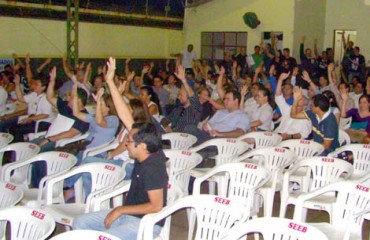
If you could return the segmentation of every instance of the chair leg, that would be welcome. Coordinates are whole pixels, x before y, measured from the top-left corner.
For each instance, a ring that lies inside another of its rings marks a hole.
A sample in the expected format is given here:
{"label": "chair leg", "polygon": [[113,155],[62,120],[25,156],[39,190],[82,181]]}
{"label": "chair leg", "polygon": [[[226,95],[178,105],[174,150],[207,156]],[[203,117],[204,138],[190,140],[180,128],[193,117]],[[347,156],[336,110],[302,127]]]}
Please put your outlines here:
{"label": "chair leg", "polygon": [[285,218],[286,210],[287,209],[286,200],[285,202],[282,198],[281,201],[279,216],[281,218]]}
{"label": "chair leg", "polygon": [[188,240],[192,240],[193,238],[194,230],[195,228],[196,214],[194,209],[189,209],[187,210],[188,212],[187,211],[188,215],[189,222],[188,220],[189,225],[188,236]]}
{"label": "chair leg", "polygon": [[209,194],[211,195],[215,195],[216,183],[213,181],[208,181],[209,185]]}
{"label": "chair leg", "polygon": [[264,217],[272,217],[273,208],[274,200],[274,195],[275,195],[273,191],[266,190],[264,197]]}

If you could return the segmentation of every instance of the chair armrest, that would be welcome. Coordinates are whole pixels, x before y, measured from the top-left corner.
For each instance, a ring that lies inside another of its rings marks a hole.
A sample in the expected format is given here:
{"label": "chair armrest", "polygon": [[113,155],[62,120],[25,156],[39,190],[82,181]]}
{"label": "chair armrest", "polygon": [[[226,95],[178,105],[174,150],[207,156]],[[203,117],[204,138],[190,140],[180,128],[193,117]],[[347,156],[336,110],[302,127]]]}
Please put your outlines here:
{"label": "chair armrest", "polygon": [[329,192],[333,192],[338,191],[338,190],[343,182],[337,182],[330,184],[311,192],[305,193],[301,193],[297,199],[296,201],[294,214],[293,219],[297,221],[305,221],[302,219],[303,213],[302,211],[303,209],[304,202],[308,200],[318,196]]}
{"label": "chair armrest", "polygon": [[[111,140],[104,143],[98,146],[92,147],[93,148],[88,148],[84,151],[83,155],[83,159],[88,156],[94,156],[101,153],[105,152],[113,148],[112,147],[113,145],[115,149],[118,146],[118,140],[115,140],[115,138],[112,138]],[[93,155],[90,155],[91,152],[93,152]],[[115,144],[116,142],[117,144]]]}
{"label": "chair armrest", "polygon": [[95,211],[99,211],[102,203],[103,202],[116,196],[124,193],[129,191],[130,186],[131,182],[130,180],[124,180],[119,183],[113,187],[111,186],[93,192],[89,194],[89,195],[86,202],[86,207],[92,211],[95,212]]}
{"label": "chair armrest", "polygon": [[83,134],[79,134],[76,136],[71,138],[63,139],[60,140],[56,142],[56,147],[62,147],[70,143],[76,142],[82,140],[86,139],[88,137],[89,133],[90,132],[87,132]]}

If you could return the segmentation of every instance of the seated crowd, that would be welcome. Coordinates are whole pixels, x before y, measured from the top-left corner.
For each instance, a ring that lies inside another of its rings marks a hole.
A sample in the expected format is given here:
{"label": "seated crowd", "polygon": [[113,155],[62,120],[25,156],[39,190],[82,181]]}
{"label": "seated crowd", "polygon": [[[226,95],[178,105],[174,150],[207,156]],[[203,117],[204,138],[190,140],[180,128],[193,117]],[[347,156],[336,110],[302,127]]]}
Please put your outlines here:
{"label": "seated crowd", "polygon": [[[139,74],[133,70],[131,59],[126,59],[124,73],[116,73],[116,61],[111,58],[106,66],[100,66],[95,72],[91,64],[81,64],[74,70],[69,68],[66,57],[63,57],[63,69],[68,79],[61,84],[57,78],[58,68],[50,66],[50,71],[42,71],[51,63],[49,58],[37,70],[31,69],[31,60],[28,55],[24,63],[19,58],[14,66],[7,66],[0,76],[0,132],[10,132],[14,137],[13,142],[31,141],[41,146],[41,152],[57,150],[75,154],[78,160],[77,165],[95,162],[112,163],[125,168],[126,178],[132,181],[125,205],[114,210],[87,214],[77,218],[72,226],[76,229],[91,228],[102,231],[110,228],[108,232],[123,239],[134,239],[141,217],[147,213],[158,212],[166,203],[168,177],[165,168],[165,160],[160,137],[160,133],[179,132],[188,133],[198,137],[195,146],[213,138],[237,138],[249,132],[260,131],[276,132],[284,139],[311,139],[323,145],[325,156],[339,147],[338,136],[340,119],[352,117],[352,123],[347,132],[353,142],[370,143],[370,70],[366,68],[365,59],[360,53],[360,49],[348,41],[345,45],[345,56],[339,67],[334,65],[333,49],[328,48],[319,55],[315,42],[314,55],[309,47],[305,49],[303,36],[300,48],[300,66],[287,49],[278,50],[276,40],[273,34],[271,44],[255,47],[252,56],[254,65],[250,65],[244,48],[236,55],[225,54],[225,59],[221,61],[196,60],[191,45],[173,61],[168,59],[163,67],[159,62],[146,63]],[[118,146],[112,150],[94,157],[84,157],[84,151],[115,140]],[[47,131],[61,115],[72,120],[55,133],[31,138],[39,132]],[[37,187],[46,170],[43,163],[32,166],[32,185]],[[65,199],[73,199],[73,186],[80,176],[65,180]],[[26,104],[26,109],[6,114],[6,105],[16,101]],[[61,147],[58,142],[81,135],[88,133],[84,140]],[[88,176],[82,175],[86,195],[90,192],[91,180]],[[335,67],[340,68],[338,77]]]}

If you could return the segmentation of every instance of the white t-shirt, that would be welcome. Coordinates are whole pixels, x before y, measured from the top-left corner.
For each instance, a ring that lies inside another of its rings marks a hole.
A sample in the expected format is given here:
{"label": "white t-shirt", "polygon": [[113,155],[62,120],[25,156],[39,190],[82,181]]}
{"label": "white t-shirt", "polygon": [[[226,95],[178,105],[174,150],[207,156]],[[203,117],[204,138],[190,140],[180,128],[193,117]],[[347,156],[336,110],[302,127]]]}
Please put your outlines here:
{"label": "white t-shirt", "polygon": [[263,105],[258,107],[255,112],[252,113],[251,118],[251,122],[259,120],[263,123],[261,125],[256,128],[267,131],[273,131],[272,126],[273,110],[271,106],[267,103],[266,103]]}
{"label": "white t-shirt", "polygon": [[46,94],[44,93],[38,95],[34,92],[31,92],[31,93],[24,96],[25,101],[28,105],[28,115],[35,114],[33,115],[45,114],[49,115],[49,117],[45,119],[43,119],[43,121],[47,121],[52,119],[53,117],[53,107],[47,100]]}
{"label": "white t-shirt", "polygon": [[221,109],[216,112],[212,118],[211,118],[208,123],[212,126],[210,127],[220,132],[229,132],[233,131],[237,129],[241,129],[245,132],[247,132],[250,128],[250,120],[247,114],[241,110],[237,110],[232,112],[230,112],[226,109]]}
{"label": "white t-shirt", "polygon": [[190,52],[188,50],[184,50],[182,54],[183,54],[182,57],[182,64],[184,68],[192,68],[192,63],[196,58],[196,54],[194,50]]}
{"label": "white t-shirt", "polygon": [[275,130],[275,132],[279,133],[294,134],[300,133],[301,134],[301,138],[307,138],[311,132],[311,121],[307,119],[294,119],[290,117],[291,107],[285,100],[282,94],[279,96],[275,96],[275,101],[278,106],[280,110],[282,115],[281,117],[281,121],[279,125]]}
{"label": "white t-shirt", "polygon": [[2,113],[5,113],[6,109],[6,104],[8,96],[8,94],[6,90],[1,86],[0,87],[0,116],[4,114]]}

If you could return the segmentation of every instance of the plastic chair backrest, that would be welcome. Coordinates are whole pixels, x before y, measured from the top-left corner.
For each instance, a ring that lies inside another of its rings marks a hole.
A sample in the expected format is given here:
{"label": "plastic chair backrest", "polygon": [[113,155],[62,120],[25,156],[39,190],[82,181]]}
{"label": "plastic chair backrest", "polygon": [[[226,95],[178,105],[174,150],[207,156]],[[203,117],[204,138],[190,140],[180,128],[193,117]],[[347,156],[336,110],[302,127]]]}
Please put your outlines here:
{"label": "plastic chair backrest", "polygon": [[75,230],[71,231],[68,231],[60,234],[50,239],[51,240],[65,240],[80,239],[78,238],[84,239],[103,240],[117,240],[121,239],[117,237],[107,233],[98,231],[90,230]]}
{"label": "plastic chair backrest", "polygon": [[207,141],[202,144],[201,144],[196,147],[189,149],[190,150],[194,152],[196,152],[207,147],[211,146],[215,146],[217,149],[218,153],[216,156],[216,165],[220,165],[222,164],[231,162],[233,158],[237,157],[238,156],[246,151],[250,148],[249,144],[243,141],[231,138],[215,138],[217,139],[212,139]]}
{"label": "plastic chair backrest", "polygon": [[213,239],[217,239],[235,224],[238,220],[242,219],[245,208],[244,204],[241,203],[232,199],[217,197],[219,196],[205,195],[192,195],[180,199],[171,206],[169,206],[158,213],[145,215],[144,217],[145,227],[143,227],[144,231],[144,239],[146,240],[153,239],[152,233],[154,223],[169,216],[180,209],[189,208],[194,209],[197,217],[197,229],[195,239],[205,239],[209,240]]}
{"label": "plastic chair backrest", "polygon": [[203,176],[195,180],[194,185],[193,194],[200,194],[200,183],[205,180],[214,175],[221,173],[227,173],[228,180],[227,185],[222,192],[218,193],[219,196],[237,200],[243,202],[251,207],[254,201],[254,196],[255,190],[265,184],[270,178],[270,172],[263,167],[250,163],[226,163],[216,167],[210,170]]}
{"label": "plastic chair backrest", "polygon": [[95,163],[90,163],[79,166],[83,172],[87,172],[90,173],[91,177],[92,186],[91,187],[91,192],[101,189],[105,187],[111,186],[117,183],[123,179],[125,174],[125,171],[120,167],[113,164]]}
{"label": "plastic chair backrest", "polygon": [[349,129],[352,122],[352,117],[344,118],[341,117],[339,123],[339,129],[344,130],[345,130]]}
{"label": "plastic chair backrest", "polygon": [[292,151],[296,153],[299,159],[316,156],[321,154],[324,150],[324,146],[316,142],[309,140],[298,140],[293,139],[295,140],[290,140],[282,141],[278,146],[278,147],[287,148]]}
{"label": "plastic chair backrest", "polygon": [[290,166],[293,162],[297,160],[297,155],[292,151],[288,149],[277,147],[266,147],[264,148],[256,149],[246,153],[242,155],[237,159],[244,160],[251,157],[258,157],[259,162],[257,164],[263,166],[271,171],[281,169],[285,169],[285,168]]}
{"label": "plastic chair backrest", "polygon": [[249,138],[254,139],[255,144],[254,145],[254,149],[257,149],[263,147],[272,147],[276,146],[282,141],[282,137],[279,134],[271,132],[253,132],[245,134],[244,135],[238,138],[238,140],[242,140],[247,139]]}
{"label": "plastic chair backrest", "polygon": [[55,222],[53,218],[47,213],[42,211],[42,210],[25,207],[13,207],[0,210],[0,220],[10,222],[11,228],[11,240],[40,240],[45,239],[54,231],[55,227]]}
{"label": "plastic chair backrest", "polygon": [[311,172],[311,176],[312,180],[310,181],[310,185],[308,190],[309,192],[317,189],[334,182],[339,181],[343,174],[346,174],[346,178],[350,176],[353,172],[353,166],[349,163],[341,159],[329,157],[312,157],[310,158],[306,158],[299,161],[292,167],[296,169],[303,167],[309,167]]}
{"label": "plastic chair backrest", "polygon": [[21,188],[11,183],[4,182],[0,182],[0,209],[3,209],[7,207],[16,205],[23,197],[23,192]]}
{"label": "plastic chair backrest", "polygon": [[[32,163],[37,162],[46,162],[46,176],[58,173],[71,168],[76,164],[77,158],[72,154],[67,153],[63,152],[51,151],[47,152],[41,153],[35,156],[20,163],[15,162],[10,164],[13,166],[5,167],[5,169],[9,167],[13,169],[18,165],[25,165],[17,169],[11,177],[10,175],[11,171],[5,170],[4,176],[5,180],[19,184],[23,184],[28,189],[28,180],[27,176],[29,172],[29,167]],[[60,187],[62,187],[62,183],[59,183]]]}
{"label": "plastic chair backrest", "polygon": [[41,148],[37,145],[33,143],[27,142],[19,142],[21,143],[16,143],[10,144],[0,149],[0,163],[2,163],[3,156],[4,152],[10,151],[14,151],[16,156],[15,159],[15,161],[22,161],[32,157],[39,153],[40,149]]}
{"label": "plastic chair backrest", "polygon": [[370,183],[360,183],[349,181],[344,181],[336,185],[339,189],[336,202],[333,205],[332,218],[332,224],[339,229],[345,229],[349,227],[350,232],[358,233],[362,231],[362,225],[364,221],[364,216],[355,217],[356,215],[362,211],[370,208]]}
{"label": "plastic chair backrest", "polygon": [[190,134],[177,132],[178,133],[166,133],[162,135],[162,140],[168,140],[170,141],[171,149],[187,150],[188,149],[195,143],[197,142],[197,138],[194,136]]}
{"label": "plastic chair backrest", "polygon": [[202,158],[200,154],[185,150],[164,150],[166,157],[169,158],[168,162],[169,166],[169,170],[168,175],[170,180],[181,188],[187,191],[190,179],[190,170],[196,167],[202,160]]}
{"label": "plastic chair backrest", "polygon": [[293,239],[306,240],[328,240],[325,234],[316,228],[306,223],[294,221],[290,219],[271,217],[264,217],[260,218],[256,218],[240,224],[236,224],[222,239],[226,240],[236,240],[240,239],[250,233],[262,233],[263,239],[276,240],[289,240]]}
{"label": "plastic chair backrest", "polygon": [[339,153],[341,153],[345,151],[352,152],[353,156],[353,161],[354,171],[353,175],[357,177],[360,177],[370,172],[370,144],[366,145],[367,144],[350,144],[341,147],[330,153],[329,154],[328,156],[336,157]]}
{"label": "plastic chair backrest", "polygon": [[0,148],[7,146],[10,142],[12,142],[14,138],[13,135],[9,134],[10,133],[5,133],[1,132],[0,135]]}

